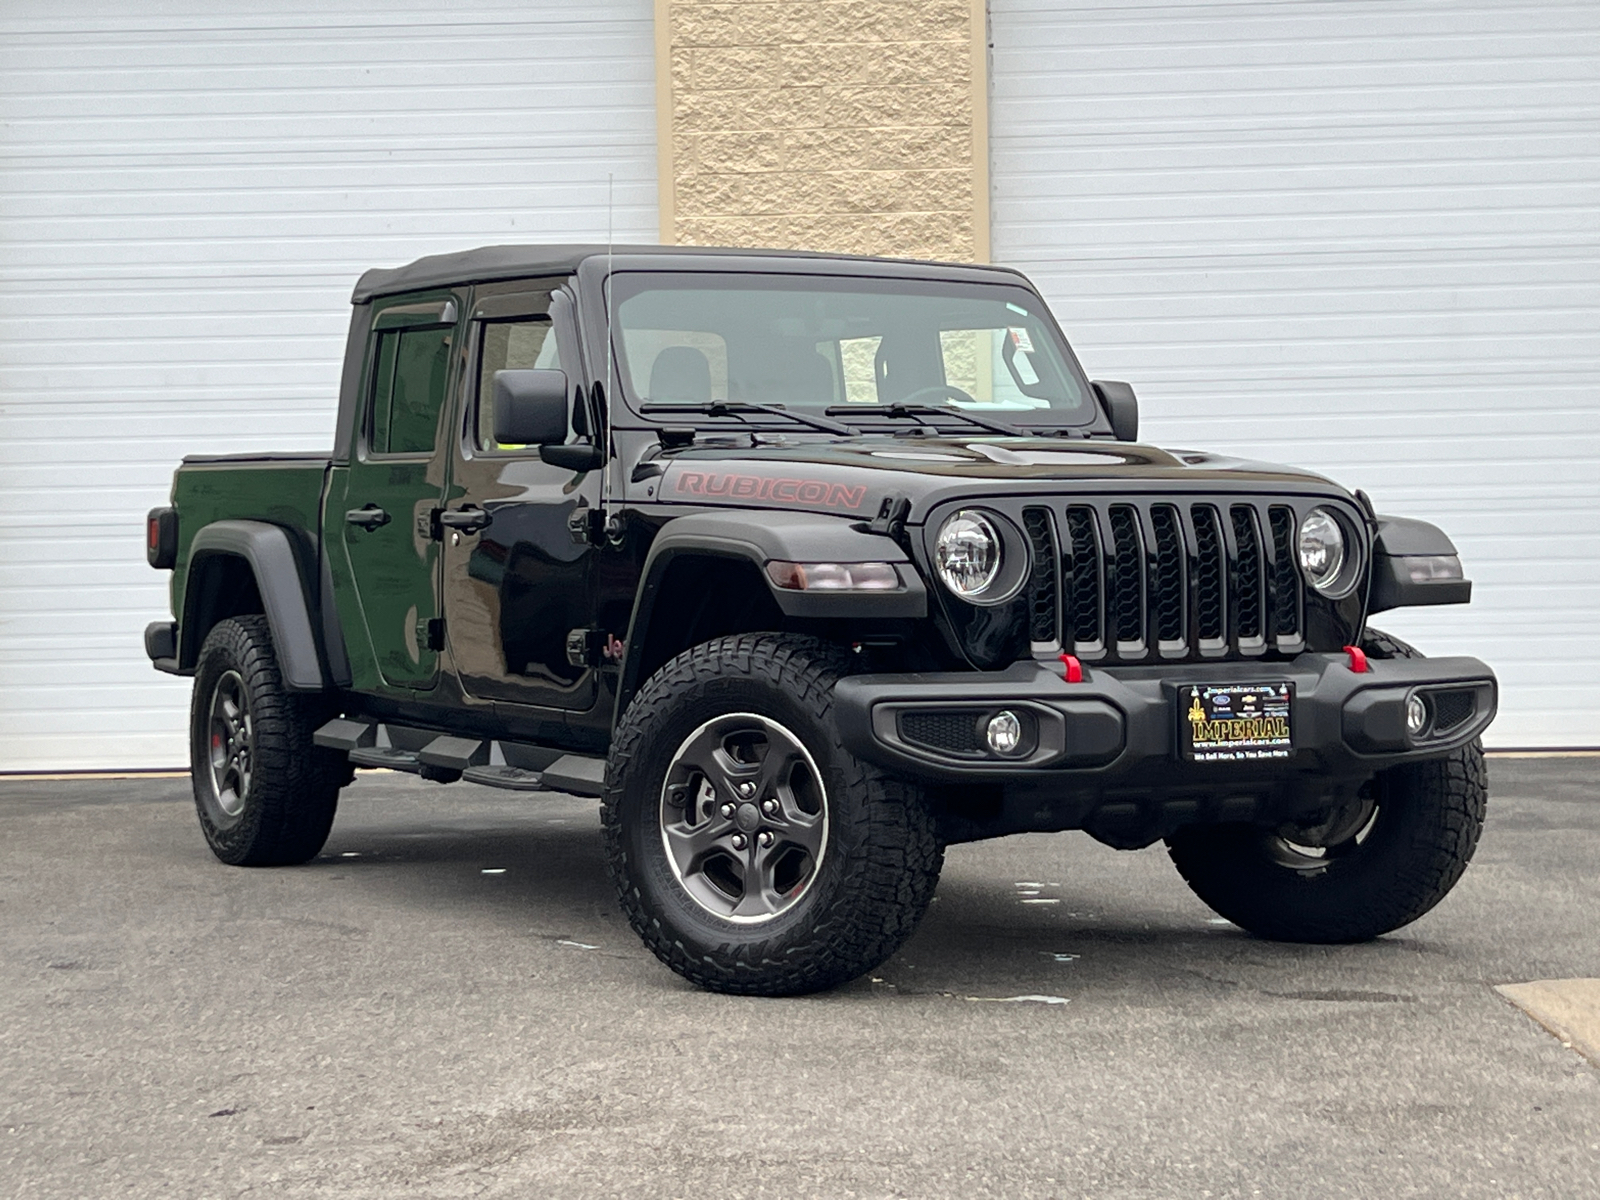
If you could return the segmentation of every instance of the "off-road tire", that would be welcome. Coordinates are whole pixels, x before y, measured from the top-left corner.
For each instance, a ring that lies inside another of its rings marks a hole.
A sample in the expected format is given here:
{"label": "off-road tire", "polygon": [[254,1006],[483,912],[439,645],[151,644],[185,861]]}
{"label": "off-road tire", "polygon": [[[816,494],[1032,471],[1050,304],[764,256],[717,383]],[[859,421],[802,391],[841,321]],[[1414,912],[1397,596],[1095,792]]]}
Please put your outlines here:
{"label": "off-road tire", "polygon": [[1404,764],[1379,773],[1372,786],[1377,808],[1368,833],[1319,867],[1312,861],[1287,866],[1273,830],[1238,824],[1188,827],[1167,838],[1169,855],[1190,887],[1212,910],[1249,932],[1274,940],[1313,943],[1348,943],[1368,940],[1410,924],[1433,908],[1458,883],[1475,850],[1486,814],[1487,782],[1481,743],[1476,740],[1444,757]]}
{"label": "off-road tire", "polygon": [[1422,658],[1426,656],[1408,643],[1383,631],[1368,626],[1363,632],[1360,641],[1360,647],[1368,657],[1382,660],[1402,658]]}
{"label": "off-road tire", "polygon": [[[657,957],[686,980],[711,991],[776,997],[820,991],[857,977],[890,957],[913,932],[933,895],[942,863],[942,848],[920,789],[856,759],[843,745],[833,720],[833,686],[852,667],[848,653],[812,638],[772,632],[720,638],[694,647],[668,662],[641,687],[619,724],[608,761],[602,816],[608,869],[630,924]],[[795,905],[754,926],[723,919],[696,903],[670,864],[662,833],[662,793],[671,760],[692,732],[729,713],[757,714],[791,731],[811,755],[826,786],[828,827],[821,862]]]}
{"label": "off-road tire", "polygon": [[[318,725],[332,713],[330,700],[320,694],[291,692],[283,684],[266,617],[250,614],[221,621],[209,633],[200,651],[194,682],[190,724],[191,776],[200,825],[215,856],[227,864],[245,866],[278,866],[304,863],[317,855],[325,843],[334,820],[339,790],[350,774],[341,754],[314,746],[312,736]],[[234,796],[239,811],[230,813],[221,806],[212,774],[212,708],[220,679],[234,675],[249,715],[250,780],[242,795]]]}

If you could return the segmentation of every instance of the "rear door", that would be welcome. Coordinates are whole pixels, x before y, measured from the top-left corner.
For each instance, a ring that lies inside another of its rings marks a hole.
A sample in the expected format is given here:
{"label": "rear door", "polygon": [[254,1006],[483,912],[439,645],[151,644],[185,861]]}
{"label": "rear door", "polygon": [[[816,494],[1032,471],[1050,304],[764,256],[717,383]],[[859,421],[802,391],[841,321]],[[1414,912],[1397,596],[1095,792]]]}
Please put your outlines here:
{"label": "rear door", "polygon": [[466,296],[448,292],[375,301],[360,415],[341,499],[335,490],[328,509],[328,537],[342,539],[364,628],[383,684],[391,688],[428,689],[435,685],[443,637],[435,515],[444,500],[451,407],[448,402],[458,365],[459,326]]}

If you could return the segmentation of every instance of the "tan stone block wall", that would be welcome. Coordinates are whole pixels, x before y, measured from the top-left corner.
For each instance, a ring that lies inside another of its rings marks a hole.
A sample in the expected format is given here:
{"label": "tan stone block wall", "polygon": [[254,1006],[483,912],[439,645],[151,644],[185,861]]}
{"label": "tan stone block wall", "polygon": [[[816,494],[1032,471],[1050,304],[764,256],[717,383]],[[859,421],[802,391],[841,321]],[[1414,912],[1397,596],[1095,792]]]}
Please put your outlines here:
{"label": "tan stone block wall", "polygon": [[661,136],[662,239],[672,243],[779,247],[927,258],[984,260],[988,252],[985,0],[816,0],[800,3],[657,0],[658,105]]}

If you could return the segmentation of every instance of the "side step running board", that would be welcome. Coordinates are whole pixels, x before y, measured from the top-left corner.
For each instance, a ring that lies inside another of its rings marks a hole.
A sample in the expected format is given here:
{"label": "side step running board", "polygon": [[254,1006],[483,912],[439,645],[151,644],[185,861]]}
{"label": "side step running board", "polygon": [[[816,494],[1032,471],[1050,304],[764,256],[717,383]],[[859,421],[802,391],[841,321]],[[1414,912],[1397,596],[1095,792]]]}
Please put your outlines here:
{"label": "side step running board", "polygon": [[354,749],[349,752],[349,761],[360,766],[383,768],[417,774],[420,770],[422,765],[416,753],[391,747],[379,747],[373,746]]}
{"label": "side step running board", "polygon": [[320,747],[350,752],[376,746],[377,724],[368,721],[339,718],[333,718],[317,729],[313,735],[313,743]]}
{"label": "side step running board", "polygon": [[464,771],[470,767],[488,765],[490,758],[490,745],[488,741],[450,735],[441,735],[435,738],[419,751],[417,756],[423,764],[447,770]]}
{"label": "side step running board", "polygon": [[549,791],[544,785],[542,773],[504,765],[482,765],[469,767],[463,772],[462,779],[467,782],[514,791]]}
{"label": "side step running board", "polygon": [[558,759],[542,772],[544,786],[550,790],[561,791],[583,796],[600,797],[604,792],[605,759],[567,754]]}
{"label": "side step running board", "polygon": [[[417,750],[378,745],[379,722],[353,718],[333,718],[315,731],[312,742],[317,746],[345,752],[352,763],[361,766],[383,768],[434,777],[436,773],[460,772],[461,779],[486,786],[525,792],[544,791],[599,797],[603,792],[605,759],[564,753],[540,771],[493,762],[495,742],[439,732]],[[410,730],[412,734],[428,735],[422,730]]]}

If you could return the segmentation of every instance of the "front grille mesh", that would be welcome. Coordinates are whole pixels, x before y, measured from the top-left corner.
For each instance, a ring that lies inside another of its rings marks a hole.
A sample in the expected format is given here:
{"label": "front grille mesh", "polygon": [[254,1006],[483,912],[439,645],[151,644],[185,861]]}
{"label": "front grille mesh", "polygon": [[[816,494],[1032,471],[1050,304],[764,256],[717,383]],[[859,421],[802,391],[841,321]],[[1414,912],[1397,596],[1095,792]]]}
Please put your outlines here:
{"label": "front grille mesh", "polygon": [[1196,538],[1195,584],[1197,617],[1197,633],[1202,642],[1220,643],[1225,635],[1224,610],[1227,559],[1216,510],[1208,505],[1194,505],[1191,512]]}
{"label": "front grille mesh", "polygon": [[1071,507],[1067,512],[1071,559],[1063,577],[1070,581],[1071,640],[1081,646],[1098,646],[1102,640],[1101,616],[1103,608],[1100,580],[1101,568],[1098,531],[1094,510],[1081,507]]}
{"label": "front grille mesh", "polygon": [[1031,507],[1024,510],[1024,524],[1031,544],[1033,563],[1030,581],[1030,639],[1036,643],[1055,639],[1058,618],[1056,573],[1057,569],[1057,556],[1050,512],[1045,508]]}
{"label": "front grille mesh", "polygon": [[1153,590],[1158,642],[1179,643],[1184,638],[1183,548],[1176,509],[1169,505],[1158,505],[1151,510],[1152,525],[1155,533],[1156,555],[1153,572]]}
{"label": "front grille mesh", "polygon": [[906,742],[957,755],[983,754],[983,747],[979,740],[977,722],[982,714],[978,711],[927,711],[911,710],[901,712],[899,716],[900,735]]}
{"label": "front grille mesh", "polygon": [[1443,733],[1460,725],[1475,714],[1476,706],[1475,692],[1470,690],[1438,691],[1431,696],[1434,707],[1434,732]]}
{"label": "front grille mesh", "polygon": [[1273,610],[1275,615],[1274,632],[1280,637],[1294,634],[1298,627],[1299,574],[1294,559],[1293,535],[1295,526],[1293,510],[1280,506],[1274,506],[1269,510],[1274,548]]}
{"label": "front grille mesh", "polygon": [[1254,510],[1248,506],[1234,505],[1231,511],[1237,549],[1237,629],[1240,642],[1254,642],[1263,639],[1262,601],[1263,573],[1260,538],[1258,534]]}
{"label": "front grille mesh", "polygon": [[1136,511],[1128,505],[1113,505],[1110,510],[1113,551],[1111,563],[1112,586],[1108,589],[1112,598],[1113,624],[1117,643],[1137,643],[1142,641],[1143,619],[1143,556]]}
{"label": "front grille mesh", "polygon": [[1303,648],[1304,600],[1294,553],[1295,511],[1288,506],[1254,502],[1132,502],[1116,500],[1024,508],[1022,520],[1036,560],[1028,585],[1030,639],[1036,644],[1055,641],[1084,659],[1129,662],[1261,655],[1270,649],[1293,654]]}

